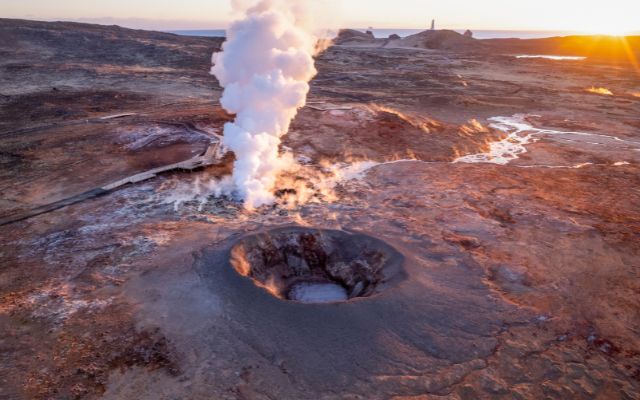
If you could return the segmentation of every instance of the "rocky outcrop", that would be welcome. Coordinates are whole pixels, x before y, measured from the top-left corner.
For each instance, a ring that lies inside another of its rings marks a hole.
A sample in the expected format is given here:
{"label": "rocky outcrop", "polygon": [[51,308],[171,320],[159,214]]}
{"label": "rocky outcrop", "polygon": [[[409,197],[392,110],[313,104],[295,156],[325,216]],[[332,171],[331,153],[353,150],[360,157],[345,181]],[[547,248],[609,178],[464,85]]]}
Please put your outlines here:
{"label": "rocky outcrop", "polygon": [[401,44],[404,47],[409,47],[431,49],[460,50],[465,50],[473,48],[479,45],[473,38],[463,35],[451,30],[438,30],[434,31],[425,31],[402,39]]}
{"label": "rocky outcrop", "polygon": [[367,31],[366,33],[351,29],[344,29],[339,31],[338,37],[334,41],[334,43],[339,45],[348,44],[355,44],[372,43],[376,41],[375,37],[371,31]]}

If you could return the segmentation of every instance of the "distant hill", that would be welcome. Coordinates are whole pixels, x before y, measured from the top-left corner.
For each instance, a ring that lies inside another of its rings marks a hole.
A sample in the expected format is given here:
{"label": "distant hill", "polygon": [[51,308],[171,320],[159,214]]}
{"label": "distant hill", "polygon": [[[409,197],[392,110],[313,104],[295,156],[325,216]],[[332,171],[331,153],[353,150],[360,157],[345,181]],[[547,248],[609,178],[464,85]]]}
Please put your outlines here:
{"label": "distant hill", "polygon": [[425,31],[403,38],[396,35],[392,35],[388,38],[375,38],[372,34],[350,29],[340,30],[338,37],[333,42],[340,45],[361,46],[407,47],[430,49],[444,49],[457,50],[471,48],[477,45],[478,42],[471,38],[462,35],[454,31],[448,30]]}
{"label": "distant hill", "polygon": [[118,26],[110,26],[68,22],[49,22],[9,19],[0,19],[0,60],[24,61],[45,60],[55,63],[92,63],[154,67],[163,67],[183,69],[208,69],[211,61],[206,57],[202,57],[203,53],[211,54],[212,49],[219,48],[224,39],[219,38],[204,38],[180,36],[174,34],[123,28]]}
{"label": "distant hill", "polygon": [[357,30],[351,29],[342,29],[334,40],[334,43],[340,45],[370,44],[376,43],[380,43],[384,42],[384,39],[377,39],[371,34],[364,33]]}
{"label": "distant hill", "polygon": [[440,50],[489,52],[497,54],[515,54],[581,56],[602,61],[628,64],[640,59],[640,36],[616,37],[603,35],[554,37],[539,39],[475,39],[451,30],[424,31],[404,38],[398,38],[378,39],[368,34],[353,30],[342,30],[334,42],[340,45],[377,47],[404,47]]}
{"label": "distant hill", "polygon": [[[5,60],[50,60],[57,63],[68,62],[98,62],[102,64],[130,65],[184,69],[208,70],[211,61],[202,54],[209,54],[220,46],[225,38],[181,36],[169,33],[130,29],[114,26],[67,22],[47,22],[11,19],[0,19],[0,64]],[[496,54],[535,54],[581,56],[602,61],[628,64],[640,59],[640,36],[619,37],[603,36],[573,36],[538,39],[474,39],[450,30],[425,31],[403,38],[376,39],[372,34],[346,29],[340,32],[334,43],[340,45],[374,47],[401,47],[470,52],[488,52]]]}
{"label": "distant hill", "polygon": [[416,47],[430,49],[461,50],[467,50],[476,49],[480,46],[480,42],[472,38],[463,35],[452,30],[428,30],[407,37],[396,42],[399,45],[403,47]]}

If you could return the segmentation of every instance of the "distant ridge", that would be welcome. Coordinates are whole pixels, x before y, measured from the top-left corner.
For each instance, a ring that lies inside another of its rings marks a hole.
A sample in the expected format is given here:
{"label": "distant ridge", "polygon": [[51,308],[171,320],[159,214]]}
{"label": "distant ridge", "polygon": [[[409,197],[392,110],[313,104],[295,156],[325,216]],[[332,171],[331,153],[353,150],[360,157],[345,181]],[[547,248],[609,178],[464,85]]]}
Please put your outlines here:
{"label": "distant ridge", "polygon": [[383,39],[374,37],[373,35],[350,29],[340,31],[335,43],[339,45],[375,47],[396,47],[459,51],[478,51],[516,55],[517,54],[542,54],[585,57],[589,59],[618,63],[638,65],[640,58],[640,36],[631,36],[623,37],[600,35],[578,35],[532,39],[477,39],[465,36],[455,31],[449,30],[427,30],[404,38],[394,37]]}
{"label": "distant ridge", "polygon": [[[530,31],[508,30],[472,30],[476,39],[494,39],[499,38],[504,39],[508,38],[531,39],[578,35],[578,33],[570,31]],[[392,35],[396,35],[403,38],[422,32],[424,30],[418,29],[408,29],[404,28],[396,29],[373,29],[355,28],[350,30],[362,32],[371,31],[376,39],[385,39]],[[223,29],[203,29],[175,30],[163,30],[161,31],[186,36],[213,37],[224,37],[227,32]],[[467,29],[449,29],[463,34]]]}
{"label": "distant ridge", "polygon": [[[12,54],[14,59],[21,57],[26,61],[39,58],[44,48],[50,53],[51,61],[82,62],[128,65],[145,67],[190,68],[206,71],[210,68],[210,59],[201,57],[200,49],[212,51],[220,46],[222,38],[192,38],[179,36],[169,33],[125,28],[114,25],[105,25],[69,22],[49,22],[0,18],[0,54]],[[17,54],[16,47],[20,50]]]}
{"label": "distant ridge", "polygon": [[[619,37],[602,35],[578,35],[533,39],[478,39],[467,37],[453,30],[424,31],[406,37],[378,38],[374,35],[351,29],[341,30],[334,43],[341,45],[379,47],[404,47],[456,51],[479,51],[510,55],[529,54],[541,54],[585,57],[589,59],[624,64],[634,64],[640,72],[640,36]],[[28,43],[41,45],[56,50],[55,57],[77,57],[78,53],[85,54],[87,58],[108,60],[113,57],[130,59],[130,64],[139,64],[147,58],[149,63],[155,65],[161,59],[166,66],[183,66],[174,64],[174,54],[170,47],[158,46],[150,46],[144,43],[144,39],[165,40],[175,43],[176,35],[172,33],[123,28],[115,25],[105,25],[69,22],[50,22],[0,18],[0,50],[12,51],[16,43]],[[137,38],[136,51],[124,54],[116,45],[106,41],[99,42],[101,48],[96,48],[92,38],[108,37]],[[211,48],[220,44],[223,38],[217,37],[202,37],[190,39],[198,41],[198,45]],[[204,69],[208,66],[209,60],[194,59],[190,64]],[[195,57],[195,52],[187,46],[178,50]],[[86,48],[86,52],[77,52],[77,48]],[[175,63],[184,63],[184,58],[179,59]]]}

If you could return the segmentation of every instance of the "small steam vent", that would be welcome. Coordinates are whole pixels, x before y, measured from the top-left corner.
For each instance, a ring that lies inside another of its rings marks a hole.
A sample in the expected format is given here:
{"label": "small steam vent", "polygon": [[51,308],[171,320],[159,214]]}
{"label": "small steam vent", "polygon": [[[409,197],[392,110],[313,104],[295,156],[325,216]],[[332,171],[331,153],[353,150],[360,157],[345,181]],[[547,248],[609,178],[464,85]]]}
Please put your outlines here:
{"label": "small steam vent", "polygon": [[244,238],[235,245],[231,252],[231,264],[239,274],[251,278],[256,285],[265,289],[273,295],[281,299],[305,303],[328,303],[343,302],[377,295],[404,279],[403,258],[396,250],[381,240],[363,234],[332,230],[313,229],[298,227],[277,229]]}

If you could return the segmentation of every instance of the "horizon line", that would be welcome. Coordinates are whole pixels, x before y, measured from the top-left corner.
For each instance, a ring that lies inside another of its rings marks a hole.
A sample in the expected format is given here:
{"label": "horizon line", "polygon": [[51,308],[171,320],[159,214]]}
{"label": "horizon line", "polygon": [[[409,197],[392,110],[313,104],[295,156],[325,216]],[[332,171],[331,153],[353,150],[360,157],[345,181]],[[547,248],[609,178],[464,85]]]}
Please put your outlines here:
{"label": "horizon line", "polygon": [[[220,31],[230,29],[227,27],[218,27],[204,26],[188,27],[180,24],[189,23],[201,23],[205,24],[207,22],[192,20],[175,20],[144,18],[133,17],[127,18],[106,17],[74,18],[43,18],[25,16],[21,17],[0,17],[1,18],[9,19],[26,20],[40,22],[69,22],[111,26],[116,25],[124,28],[133,29],[165,32],[188,31]],[[590,35],[607,35],[609,34],[576,29],[558,28],[559,29],[547,28],[494,28],[454,27],[444,26],[436,30],[452,30],[456,31],[460,30],[506,32],[568,33]],[[430,30],[429,27],[379,27],[371,26],[367,28],[361,27],[351,27],[347,26],[333,29],[378,30]],[[640,30],[625,33],[618,36],[640,35]],[[222,25],[227,25],[231,23],[217,21]],[[163,26],[158,24],[166,21],[167,25]]]}

